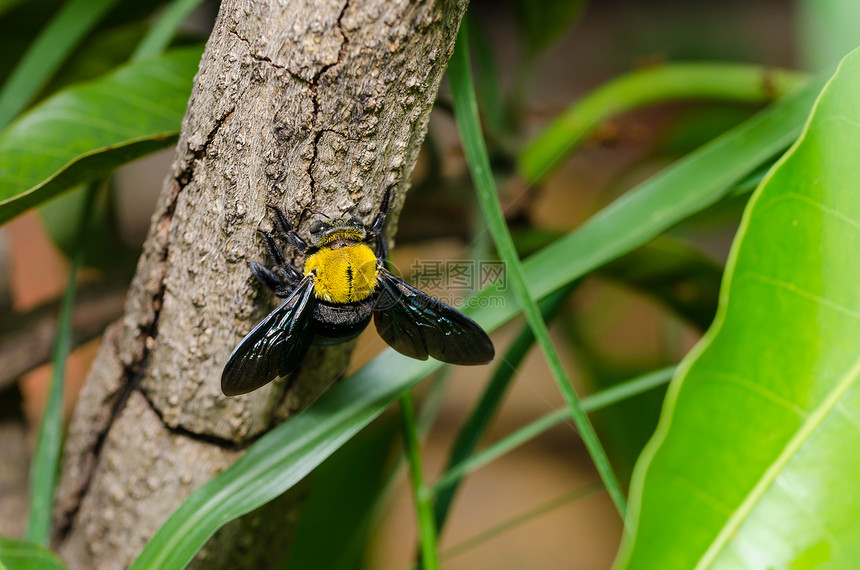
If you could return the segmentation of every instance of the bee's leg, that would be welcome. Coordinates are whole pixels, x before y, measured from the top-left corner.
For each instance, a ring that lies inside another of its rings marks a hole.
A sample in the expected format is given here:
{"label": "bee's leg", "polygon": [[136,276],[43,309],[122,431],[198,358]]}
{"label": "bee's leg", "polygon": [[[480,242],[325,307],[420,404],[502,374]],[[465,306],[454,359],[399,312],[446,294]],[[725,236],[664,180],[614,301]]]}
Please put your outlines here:
{"label": "bee's leg", "polygon": [[266,205],[272,211],[274,219],[275,227],[282,238],[283,238],[300,253],[304,253],[308,249],[308,245],[305,241],[290,225],[285,214],[278,206],[271,204]]}
{"label": "bee's leg", "polygon": [[259,281],[276,295],[282,298],[286,298],[292,293],[295,288],[295,284],[289,282],[271,270],[257,262],[252,260],[249,264],[250,271]]}
{"label": "bee's leg", "polygon": [[302,280],[303,276],[296,266],[288,264],[284,267],[280,268],[284,274],[288,282],[295,286]]}
{"label": "bee's leg", "polygon": [[262,229],[258,229],[258,231],[262,236],[267,250],[271,258],[277,266],[281,267],[287,264],[284,253],[280,246],[277,243],[271,233]]}
{"label": "bee's leg", "polygon": [[290,230],[290,232],[286,236],[288,241],[298,252],[303,254],[307,252],[309,246],[305,240],[294,230]]}
{"label": "bee's leg", "polygon": [[379,211],[368,228],[371,233],[377,234],[382,231],[390,206],[390,201],[391,189],[397,184],[393,184],[387,188],[383,196],[380,206]]}
{"label": "bee's leg", "polygon": [[272,212],[274,218],[275,226],[281,236],[285,238],[292,229],[291,225],[289,223],[285,214],[281,208],[273,204],[267,204],[267,208]]}
{"label": "bee's leg", "polygon": [[375,239],[377,255],[384,264],[387,260],[388,254],[388,249],[387,242],[384,235],[383,230],[390,204],[391,189],[397,184],[395,183],[387,188],[383,196],[379,211],[367,229],[369,233]]}
{"label": "bee's leg", "polygon": [[389,252],[388,247],[387,241],[384,235],[381,231],[375,234],[376,252],[378,259],[382,262],[383,266],[386,264]]}
{"label": "bee's leg", "polygon": [[263,237],[267,249],[272,259],[288,283],[295,285],[301,280],[301,274],[295,266],[287,262],[284,254],[282,250],[275,240],[272,234],[262,229],[257,229]]}

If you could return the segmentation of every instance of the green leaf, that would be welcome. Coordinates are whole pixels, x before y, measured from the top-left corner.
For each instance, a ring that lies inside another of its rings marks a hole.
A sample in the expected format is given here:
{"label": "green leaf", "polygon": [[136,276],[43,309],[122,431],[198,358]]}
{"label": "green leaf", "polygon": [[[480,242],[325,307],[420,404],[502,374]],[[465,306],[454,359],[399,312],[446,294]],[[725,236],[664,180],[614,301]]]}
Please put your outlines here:
{"label": "green leaf", "polygon": [[68,60],[54,75],[37,97],[41,99],[61,89],[67,88],[77,83],[94,80],[110,72],[127,61],[146,32],[147,28],[141,21],[106,29],[90,35],[70,56]]}
{"label": "green leaf", "polygon": [[[519,332],[500,358],[497,357],[497,365],[478,402],[473,408],[460,430],[450,450],[446,466],[446,478],[450,477],[450,468],[470,458],[485,435],[503,402],[515,374],[536,340],[527,324]],[[460,478],[458,477],[438,493],[434,507],[434,518],[437,529],[437,533],[441,533],[460,483]],[[541,310],[542,316],[547,322],[558,313],[564,301],[576,285],[557,291],[542,303]]]}
{"label": "green leaf", "polygon": [[412,391],[405,391],[400,398],[400,404],[405,454],[408,460],[411,487],[420,541],[420,555],[421,567],[427,570],[438,570],[439,566],[437,547],[437,537],[433,514],[432,495],[424,482],[424,471],[420,449],[420,441],[416,423]]}
{"label": "green leaf", "polygon": [[68,280],[58,316],[56,336],[52,353],[52,378],[40,423],[35,451],[30,472],[30,500],[27,539],[47,546],[50,540],[54,493],[61,452],[62,430],[63,423],[62,402],[65,383],[65,369],[72,342],[72,317],[77,289],[77,274],[83,262],[88,234],[88,228],[97,189],[94,184],[86,189],[85,201],[79,214],[76,245]]}
{"label": "green leaf", "polygon": [[860,557],[860,488],[860,460],[855,452],[860,445],[860,350],[856,341],[860,338],[860,204],[856,160],[860,150],[860,50],[848,56],[819,96],[805,132],[765,180],[749,204],[730,255],[715,323],[687,360],[672,385],[658,431],[637,465],[633,484],[630,529],[617,566],[624,568],[651,568],[656,559],[666,568],[855,568]]}
{"label": "green leaf", "polygon": [[801,0],[795,3],[796,12],[795,16],[799,31],[798,37],[801,56],[806,68],[815,71],[824,70],[835,64],[847,53],[858,46],[860,39],[857,32],[860,22],[860,3],[841,0]]}
{"label": "green leaf", "polygon": [[0,49],[4,55],[0,60],[0,85],[4,84],[32,44],[34,39],[45,26],[45,14],[56,12],[62,4],[61,0],[29,0],[25,2],[18,0],[8,5],[4,5],[4,0],[0,0],[0,24],[4,32],[0,35]]}
{"label": "green leaf", "polygon": [[764,103],[797,88],[807,80],[802,74],[752,65],[716,63],[676,63],[638,70],[608,82],[572,104],[529,142],[518,159],[518,172],[528,183],[536,183],[546,178],[561,162],[592,130],[609,117],[646,105],[685,99],[719,100],[752,103]]}
{"label": "green leaf", "polygon": [[175,142],[197,68],[202,48],[193,47],[173,51],[163,57],[129,64],[102,78],[66,89],[50,97],[23,115],[0,134],[0,224],[74,186],[110,172],[120,165]]}
{"label": "green leaf", "polygon": [[[140,254],[140,248],[130,246],[125,243],[119,229],[114,198],[114,190],[110,182],[96,181],[98,188],[90,221],[89,238],[86,243],[83,261],[84,266],[97,268],[109,274],[130,276],[133,272]],[[45,203],[38,209],[45,230],[56,248],[68,258],[72,259],[77,247],[77,233],[81,212],[86,202],[86,190],[89,184],[85,184],[77,187]]]}
{"label": "green leaf", "polygon": [[[328,570],[359,570],[366,551],[373,521],[368,513],[373,511],[386,483],[392,449],[400,431],[399,426],[394,417],[384,415],[330,457],[314,471],[310,493],[303,506],[294,543],[290,548],[289,559],[284,568],[299,570],[311,568],[324,568]],[[331,544],[337,544],[339,548],[331,548]]]}
{"label": "green leaf", "polygon": [[[131,567],[157,569],[182,568],[219,527],[278,496],[294,485],[384,410],[398,395],[443,365],[436,360],[416,361],[387,350],[360,370],[325,393],[310,408],[276,428],[256,442],[233,466],[193,493],[162,526]],[[613,259],[641,245],[672,226],[707,207],[731,192],[732,187],[796,137],[820,86],[814,86],[775,104],[771,109],[730,131],[626,194],[575,231],[526,259],[523,264],[532,298],[540,299]],[[487,330],[492,330],[517,315],[520,309],[517,300],[502,286],[492,286],[481,292],[469,314]]]}
{"label": "green leaf", "polygon": [[[433,486],[439,498],[458,483],[465,475],[474,471],[561,423],[571,419],[569,408],[560,408],[547,414],[490,445],[473,455],[467,456],[455,463],[449,463],[443,475]],[[676,367],[672,366],[648,373],[593,394],[582,399],[582,409],[589,413],[614,404],[627,403],[630,399],[667,384],[674,374]]]}
{"label": "green leaf", "polygon": [[479,205],[499,256],[505,263],[506,273],[530,327],[549,367],[552,375],[570,410],[572,418],[587,450],[616,507],[623,518],[626,513],[626,502],[614,472],[601,444],[562,365],[561,360],[551,341],[547,327],[541,315],[536,301],[529,291],[528,282],[522,263],[518,256],[501,207],[480,125],[469,63],[467,27],[461,27],[449,65],[448,75],[454,102],[455,115],[466,158],[475,187]]}
{"label": "green leaf", "polygon": [[0,91],[0,128],[4,127],[22,110],[29,104],[70,53],[84,37],[119,0],[68,0],[59,11],[48,23],[18,63]]}
{"label": "green leaf", "polygon": [[173,39],[181,25],[192,11],[200,5],[203,0],[172,0],[165,8],[161,15],[138,46],[132,56],[134,60],[140,60],[159,55],[164,51]]}
{"label": "green leaf", "polygon": [[34,543],[0,536],[0,569],[9,570],[62,570],[66,567],[55,555],[45,548]]}
{"label": "green leaf", "polygon": [[490,136],[498,136],[503,130],[505,126],[505,113],[503,88],[498,66],[485,30],[478,19],[473,17],[467,17],[463,23],[469,27],[470,44],[474,51],[475,69],[474,75],[476,90],[483,119],[487,130]]}
{"label": "green leaf", "polygon": [[23,0],[0,0],[0,15],[4,14],[23,2]]}
{"label": "green leaf", "polygon": [[584,0],[514,0],[513,4],[517,23],[527,51],[534,53],[542,51],[561,38],[572,26],[584,10],[585,4]]}
{"label": "green leaf", "polygon": [[636,288],[654,297],[703,331],[711,324],[717,304],[722,267],[702,254],[678,240],[664,236],[602,267],[599,273]]}

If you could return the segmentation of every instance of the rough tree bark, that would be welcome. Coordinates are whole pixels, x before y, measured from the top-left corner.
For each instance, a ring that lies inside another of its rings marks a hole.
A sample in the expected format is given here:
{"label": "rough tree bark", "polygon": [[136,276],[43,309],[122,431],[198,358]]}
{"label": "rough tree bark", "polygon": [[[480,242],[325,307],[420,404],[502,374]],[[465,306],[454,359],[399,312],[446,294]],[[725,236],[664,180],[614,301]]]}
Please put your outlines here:
{"label": "rough tree bark", "polygon": [[[312,0],[225,0],[200,65],[171,172],[165,183],[121,321],[108,330],[70,426],[55,516],[55,542],[72,568],[121,568],[129,565],[153,533],[189,493],[229,465],[255,437],[308,404],[340,376],[347,363],[348,349],[313,350],[288,386],[279,381],[249,395],[228,399],[219,392],[220,373],[234,345],[269,310],[271,299],[250,277],[246,261],[265,257],[256,229],[268,225],[265,203],[279,203],[300,231],[306,232],[314,209],[335,215],[348,211],[368,221],[377,210],[384,188],[397,182],[391,219],[394,223],[427,126],[427,119],[465,7],[465,0],[388,1]],[[283,504],[298,500],[294,495],[222,528],[193,563],[205,568],[270,567],[282,556],[271,544],[289,544],[294,511]]]}

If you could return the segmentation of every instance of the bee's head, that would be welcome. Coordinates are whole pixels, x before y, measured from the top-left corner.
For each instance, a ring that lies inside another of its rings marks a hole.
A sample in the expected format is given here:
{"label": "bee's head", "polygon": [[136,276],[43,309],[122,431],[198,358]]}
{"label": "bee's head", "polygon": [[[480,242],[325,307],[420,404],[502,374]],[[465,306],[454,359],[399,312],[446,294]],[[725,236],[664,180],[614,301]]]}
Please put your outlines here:
{"label": "bee's head", "polygon": [[310,243],[314,246],[319,247],[331,245],[335,242],[361,242],[367,237],[367,230],[363,222],[359,219],[355,217],[345,218],[340,218],[325,220],[318,219],[313,221],[309,228],[310,234]]}

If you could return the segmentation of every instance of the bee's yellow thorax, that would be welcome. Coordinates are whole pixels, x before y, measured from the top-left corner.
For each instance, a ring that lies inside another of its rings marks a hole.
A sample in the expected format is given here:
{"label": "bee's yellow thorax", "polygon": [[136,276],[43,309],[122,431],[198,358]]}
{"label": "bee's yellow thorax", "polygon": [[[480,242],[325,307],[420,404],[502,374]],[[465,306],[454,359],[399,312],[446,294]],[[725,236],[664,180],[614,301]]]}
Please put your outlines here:
{"label": "bee's yellow thorax", "polygon": [[331,303],[347,303],[361,301],[369,297],[373,292],[377,283],[377,258],[371,248],[364,244],[353,244],[337,248],[323,247],[308,257],[303,270],[305,275],[315,272],[314,292],[316,297]]}

